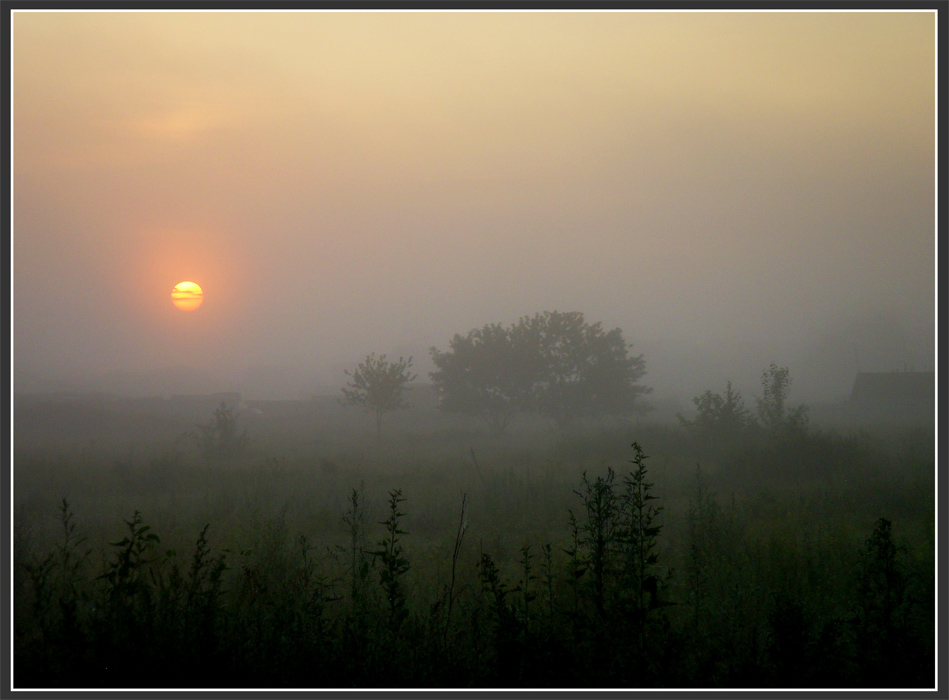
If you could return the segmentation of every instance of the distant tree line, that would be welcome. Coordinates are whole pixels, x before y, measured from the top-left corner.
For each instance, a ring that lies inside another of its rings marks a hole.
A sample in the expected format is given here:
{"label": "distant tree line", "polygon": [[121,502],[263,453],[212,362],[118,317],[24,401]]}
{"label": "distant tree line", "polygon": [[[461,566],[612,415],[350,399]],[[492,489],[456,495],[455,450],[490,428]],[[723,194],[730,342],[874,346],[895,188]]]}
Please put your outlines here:
{"label": "distant tree line", "polygon": [[[446,351],[430,348],[436,370],[429,374],[443,411],[477,417],[498,435],[506,432],[513,419],[520,414],[535,414],[551,420],[564,432],[583,419],[627,415],[645,408],[640,399],[652,390],[638,383],[646,372],[643,355],[633,355],[619,328],[608,331],[599,323],[586,323],[583,313],[554,311],[521,318],[515,325],[488,324],[452,338]],[[352,379],[343,391],[345,404],[360,406],[376,415],[378,437],[382,413],[407,407],[401,396],[415,376],[410,374],[412,358],[393,363],[371,355],[350,374]]]}
{"label": "distant tree line", "polygon": [[[588,323],[581,312],[553,312],[538,313],[507,326],[495,322],[452,337],[447,350],[429,349],[436,368],[429,374],[442,411],[475,417],[496,434],[504,434],[518,415],[533,414],[549,419],[564,433],[582,419],[629,415],[649,408],[642,400],[652,389],[639,383],[646,370],[642,354],[633,356],[620,328],[606,331],[599,322]],[[679,422],[701,440],[731,441],[751,430],[789,438],[808,432],[808,406],[788,406],[791,379],[789,369],[773,363],[761,375],[762,396],[756,398],[757,419],[745,406],[742,396],[728,381],[723,395],[709,390],[693,398],[697,415],[690,419],[678,414]],[[361,407],[375,416],[377,440],[381,434],[382,415],[409,407],[403,396],[417,376],[411,372],[413,358],[390,361],[371,353],[354,371],[345,373],[351,378],[343,393],[342,404]]]}
{"label": "distant tree line", "polygon": [[773,363],[761,375],[762,395],[756,398],[757,419],[746,407],[739,391],[733,389],[731,382],[727,382],[724,396],[709,390],[692,399],[697,413],[692,420],[678,414],[679,421],[688,430],[703,441],[719,442],[733,440],[751,431],[758,430],[776,437],[785,438],[805,435],[808,430],[808,407],[803,404],[793,407],[788,405],[791,382],[789,369]]}

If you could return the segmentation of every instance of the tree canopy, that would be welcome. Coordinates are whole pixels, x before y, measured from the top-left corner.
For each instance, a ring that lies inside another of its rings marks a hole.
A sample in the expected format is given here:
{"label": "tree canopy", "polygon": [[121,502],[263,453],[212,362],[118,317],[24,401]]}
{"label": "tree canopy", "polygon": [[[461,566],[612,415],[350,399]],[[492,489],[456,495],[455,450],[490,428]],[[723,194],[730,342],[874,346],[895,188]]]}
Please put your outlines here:
{"label": "tree canopy", "polygon": [[580,418],[608,415],[627,415],[639,407],[638,398],[651,390],[637,383],[646,372],[642,355],[632,356],[619,328],[606,332],[600,323],[587,324],[582,313],[553,311],[523,318],[508,328],[494,323],[471,331],[465,336],[455,334],[446,352],[431,348],[436,370],[430,374],[444,410],[477,416],[498,432],[504,432],[513,417],[519,413],[536,413],[552,420],[563,430]]}
{"label": "tree canopy", "polygon": [[540,365],[538,371],[539,379],[534,388],[534,408],[540,414],[551,419],[563,430],[579,418],[609,415],[629,415],[636,407],[638,398],[651,390],[638,384],[638,380],[645,374],[645,364],[642,355],[632,356],[619,328],[605,332],[600,323],[587,324],[581,312],[546,312],[520,322],[528,328],[528,335],[535,341]]}
{"label": "tree canopy", "polygon": [[474,416],[484,420],[494,432],[504,433],[514,415],[530,404],[537,367],[524,327],[516,326],[505,328],[498,324],[489,324],[479,329],[474,329],[464,336],[457,334],[450,340],[449,349],[443,353],[432,347],[431,352],[436,369],[430,376],[440,397],[442,410]]}

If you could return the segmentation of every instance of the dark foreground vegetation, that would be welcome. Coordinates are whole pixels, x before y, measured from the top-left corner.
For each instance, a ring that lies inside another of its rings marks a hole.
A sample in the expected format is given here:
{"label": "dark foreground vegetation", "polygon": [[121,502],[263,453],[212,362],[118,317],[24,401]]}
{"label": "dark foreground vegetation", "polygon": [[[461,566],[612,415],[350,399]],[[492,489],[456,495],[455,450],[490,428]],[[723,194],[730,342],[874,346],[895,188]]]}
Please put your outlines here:
{"label": "dark foreground vegetation", "polygon": [[600,423],[566,434],[529,430],[498,436],[406,416],[377,442],[369,423],[335,428],[293,451],[289,434],[226,424],[240,448],[215,454],[213,434],[199,430],[192,446],[150,434],[151,447],[134,441],[23,449],[15,455],[14,687],[344,687],[629,687],[932,687],[934,683],[934,443],[931,429],[728,431],[702,430],[696,424]]}

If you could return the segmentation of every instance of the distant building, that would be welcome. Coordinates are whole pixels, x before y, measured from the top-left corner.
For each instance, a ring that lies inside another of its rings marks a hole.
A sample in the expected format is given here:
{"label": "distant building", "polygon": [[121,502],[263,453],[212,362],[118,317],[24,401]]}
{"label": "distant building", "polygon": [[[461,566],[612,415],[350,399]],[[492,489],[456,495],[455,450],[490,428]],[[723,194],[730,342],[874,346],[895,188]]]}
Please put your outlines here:
{"label": "distant building", "polygon": [[857,373],[850,399],[850,405],[853,410],[877,417],[886,417],[900,421],[909,420],[930,419],[934,415],[935,401],[935,372],[927,372],[905,371],[906,372],[863,372]]}

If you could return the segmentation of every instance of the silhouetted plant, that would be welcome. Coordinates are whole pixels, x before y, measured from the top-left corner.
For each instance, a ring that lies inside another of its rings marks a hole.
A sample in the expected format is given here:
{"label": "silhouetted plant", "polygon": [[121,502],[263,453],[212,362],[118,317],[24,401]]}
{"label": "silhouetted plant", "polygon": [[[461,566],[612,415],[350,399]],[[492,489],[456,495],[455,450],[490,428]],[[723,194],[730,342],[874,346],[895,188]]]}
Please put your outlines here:
{"label": "silhouetted plant", "polygon": [[[617,536],[621,550],[620,555],[621,610],[632,623],[637,642],[635,650],[641,652],[648,647],[647,639],[653,611],[671,604],[663,595],[667,577],[659,569],[658,563],[657,540],[662,528],[655,522],[663,509],[652,504],[658,497],[652,493],[653,484],[646,480],[647,470],[644,463],[647,457],[638,443],[633,442],[634,457],[630,462],[635,466],[624,479],[625,489],[619,498]],[[654,655],[642,659],[641,670],[655,664]]]}
{"label": "silhouetted plant", "polygon": [[572,510],[568,510],[570,541],[570,547],[563,551],[569,558],[566,566],[572,601],[572,617],[576,625],[580,609],[580,590],[581,580],[588,568],[581,551],[582,541],[579,522]]}
{"label": "silhouetted plant", "polygon": [[455,588],[457,564],[462,544],[468,527],[467,509],[467,492],[462,497],[461,509],[458,527],[453,547],[452,555],[450,579],[446,593],[447,608],[446,611],[444,629],[444,642],[447,647],[448,636],[451,623],[451,616],[456,596],[454,592]]}
{"label": "silhouetted plant", "polygon": [[489,593],[494,604],[499,607],[505,604],[504,600],[508,592],[506,585],[501,581],[500,574],[492,556],[488,553],[483,552],[479,560],[478,565],[479,580],[481,585],[482,594]]}
{"label": "silhouetted plant", "polygon": [[542,550],[542,555],[543,559],[542,564],[543,579],[545,594],[545,600],[547,607],[547,617],[550,622],[553,618],[555,597],[554,596],[554,585],[555,579],[554,572],[552,543],[544,543]]}
{"label": "silhouetted plant", "polygon": [[60,509],[60,520],[63,530],[63,541],[58,547],[58,563],[61,573],[61,584],[59,594],[59,605],[63,617],[64,629],[67,636],[71,634],[77,623],[77,607],[80,595],[77,589],[81,571],[87,562],[92,551],[90,547],[81,552],[77,549],[87,541],[85,536],[79,537],[75,535],[76,524],[67,500],[63,497]]}
{"label": "silhouetted plant", "polygon": [[518,561],[521,567],[522,575],[519,586],[522,593],[523,607],[523,618],[529,630],[531,617],[530,612],[530,605],[537,597],[537,593],[532,590],[532,583],[537,579],[532,562],[535,557],[531,552],[531,546],[527,545],[521,548],[521,559]]}
{"label": "silhouetted plant", "polygon": [[689,554],[685,570],[685,578],[687,602],[692,609],[692,634],[699,637],[705,633],[708,624],[707,617],[711,610],[712,577],[724,575],[723,569],[725,565],[722,550],[727,533],[720,506],[714,496],[709,491],[701,470],[698,466],[696,470],[694,495],[690,498],[687,513],[687,539]]}
{"label": "silhouetted plant", "polygon": [[115,559],[107,565],[106,571],[98,577],[109,583],[108,596],[110,601],[119,605],[133,602],[139,597],[147,599],[149,595],[146,574],[146,566],[154,560],[145,557],[160,541],[159,535],[149,532],[152,527],[144,524],[140,512],[135,510],[132,520],[125,520],[129,533],[119,541],[109,544],[117,549]]}
{"label": "silhouetted plant", "polygon": [[892,523],[884,518],[879,518],[876,523],[873,531],[866,541],[861,556],[861,573],[859,581],[859,591],[865,628],[875,634],[890,636],[896,623],[896,616],[901,603],[906,586],[906,577],[901,560],[906,550],[892,541]]}
{"label": "silhouetted plant", "polygon": [[662,527],[654,522],[664,508],[651,505],[658,497],[652,493],[653,484],[646,480],[647,470],[644,463],[647,458],[638,442],[631,445],[634,451],[633,470],[624,478],[625,490],[620,499],[620,531],[619,536],[623,549],[623,580],[633,591],[633,608],[640,616],[660,605],[659,594],[662,581],[657,569],[658,555],[656,551],[657,539]]}
{"label": "silhouetted plant", "polygon": [[892,540],[892,522],[880,517],[861,551],[857,591],[857,620],[859,627],[860,657],[863,661],[864,673],[884,686],[900,685],[907,677],[925,679],[932,670],[926,668],[926,648],[918,634],[913,634],[915,612],[918,602],[912,594],[911,583],[914,577],[906,562],[908,550]]}
{"label": "silhouetted plant", "polygon": [[360,500],[364,490],[364,485],[359,488],[353,488],[348,499],[348,509],[342,519],[345,524],[349,541],[347,554],[349,559],[348,565],[350,580],[350,598],[354,611],[361,609],[363,592],[369,574],[370,562],[365,556],[364,542],[365,538],[364,528],[365,506]]}
{"label": "silhouetted plant", "polygon": [[509,594],[520,592],[520,587],[511,588],[504,582],[492,556],[483,552],[477,565],[481,587],[481,598],[489,598],[489,609],[492,622],[491,628],[493,632],[494,657],[498,672],[504,675],[504,670],[510,666],[513,660],[510,655],[519,631],[515,612],[508,600]]}
{"label": "silhouetted plant", "polygon": [[210,525],[206,523],[198,538],[188,575],[185,605],[187,623],[192,633],[204,641],[214,639],[214,626],[221,594],[222,577],[227,568],[225,552],[216,560],[211,555],[206,535]]}
{"label": "silhouetted plant", "polygon": [[51,552],[41,557],[37,553],[32,553],[27,560],[23,562],[23,566],[29,578],[32,595],[32,612],[40,633],[41,640],[51,638],[54,621],[53,617],[54,607],[52,603],[54,593],[54,585],[52,581],[55,569],[55,553]]}
{"label": "silhouetted plant", "polygon": [[62,541],[56,545],[56,550],[41,558],[34,555],[23,564],[32,584],[33,597],[33,610],[44,638],[48,640],[53,638],[68,639],[78,634],[80,601],[89,597],[79,587],[82,570],[88,561],[92,549],[79,550],[86,538],[76,536],[74,516],[67,500],[63,497],[59,510],[59,518],[62,529]]}
{"label": "silhouetted plant", "polygon": [[289,593],[294,604],[294,611],[290,626],[290,636],[297,642],[297,656],[305,663],[325,668],[327,664],[326,654],[331,647],[330,633],[332,628],[328,616],[328,607],[343,599],[334,591],[340,580],[331,578],[321,572],[319,564],[311,555],[313,548],[306,536],[301,534],[298,539],[299,565],[297,575],[292,582],[292,587]]}
{"label": "silhouetted plant", "polygon": [[112,686],[127,686],[138,673],[142,655],[155,647],[159,639],[156,635],[159,612],[154,587],[157,577],[151,567],[158,555],[154,551],[161,539],[143,522],[140,512],[136,511],[132,519],[124,521],[128,529],[126,537],[109,545],[115,548],[114,559],[106,563],[105,572],[96,578],[106,585],[101,617],[97,615],[99,661],[109,670],[99,685]]}
{"label": "silhouetted plant", "polygon": [[405,587],[402,578],[410,567],[410,563],[404,552],[401,542],[402,536],[409,533],[401,529],[401,520],[404,516],[400,509],[400,504],[405,501],[400,490],[392,490],[389,494],[389,518],[379,523],[385,526],[386,533],[383,539],[378,542],[378,548],[371,553],[380,563],[379,577],[389,609],[389,626],[393,631],[398,630],[407,616]]}
{"label": "silhouetted plant", "polygon": [[582,500],[587,517],[580,525],[580,543],[586,552],[588,568],[591,578],[593,601],[597,612],[601,617],[605,614],[608,583],[614,576],[616,563],[617,529],[617,496],[614,492],[615,473],[612,468],[608,468],[606,477],[598,476],[591,482],[585,471],[582,476],[583,491],[574,491]]}

